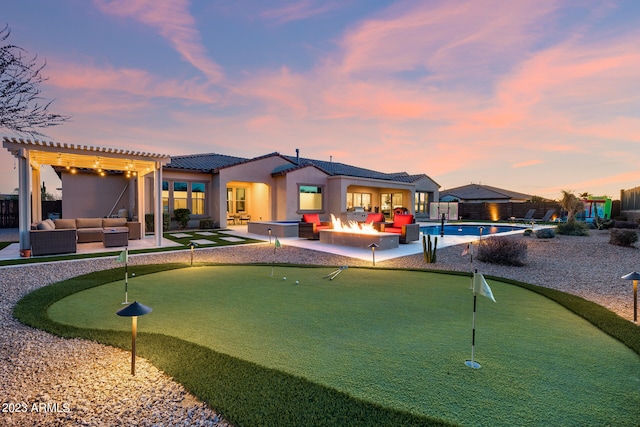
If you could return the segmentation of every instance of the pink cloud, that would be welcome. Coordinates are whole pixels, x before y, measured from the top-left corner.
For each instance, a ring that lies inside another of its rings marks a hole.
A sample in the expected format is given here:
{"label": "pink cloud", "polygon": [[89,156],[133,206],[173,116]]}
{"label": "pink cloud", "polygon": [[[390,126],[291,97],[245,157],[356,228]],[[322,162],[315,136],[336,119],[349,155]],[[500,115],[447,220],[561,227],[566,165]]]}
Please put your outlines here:
{"label": "pink cloud", "polygon": [[[558,2],[554,0],[506,2],[499,0],[493,0],[480,2],[467,0],[462,2],[437,1],[426,4],[422,2],[400,2],[386,10],[377,18],[366,20],[346,34],[342,43],[344,50],[342,64],[344,72],[392,72],[425,68],[430,71],[464,74],[487,74],[487,63],[519,55],[537,39],[541,31],[540,20],[556,10]],[[460,61],[464,61],[468,66],[459,68]]]}
{"label": "pink cloud", "polygon": [[[299,116],[303,116],[307,114],[308,110],[308,103],[312,100],[304,96],[313,90],[311,86],[309,77],[301,74],[296,74],[292,72],[286,67],[282,67],[278,72],[267,72],[251,77],[240,83],[232,90],[233,95],[238,95],[243,99],[261,100],[265,103],[267,110],[271,113],[278,111]],[[236,98],[236,102],[242,103],[242,100]]]}
{"label": "pink cloud", "polygon": [[[581,129],[585,129],[585,120],[582,115],[591,108],[599,109],[598,118],[588,118],[590,122],[609,121],[607,111],[615,112],[616,104],[637,103],[637,98],[628,96],[630,87],[637,87],[640,83],[640,78],[635,70],[640,69],[640,48],[636,42],[640,36],[640,32],[626,34],[620,38],[607,40],[597,43],[579,43],[575,39],[536,53],[515,67],[514,72],[497,82],[495,98],[492,107],[477,114],[475,119],[492,126],[508,126],[520,122],[545,120],[549,117],[553,117],[552,121],[560,122],[559,117],[564,117],[565,123],[562,131],[574,133],[582,133]],[[632,130],[636,125],[629,126],[635,120],[626,120],[624,128]],[[606,127],[611,130],[616,128],[607,123]]]}
{"label": "pink cloud", "polygon": [[88,65],[55,62],[49,64],[47,71],[50,79],[47,83],[66,90],[88,91],[119,92],[146,98],[170,98],[199,103],[212,103],[217,101],[216,97],[212,95],[209,86],[195,79],[189,80],[164,80],[152,75],[146,71],[133,69],[117,69],[110,67],[96,67]]}
{"label": "pink cloud", "polygon": [[545,161],[540,159],[531,159],[533,160],[529,160],[521,162],[513,163],[510,168],[516,168],[514,169],[537,165],[545,163]]}
{"label": "pink cloud", "polygon": [[261,18],[280,24],[300,20],[307,19],[314,16],[321,15],[334,10],[344,7],[346,2],[321,1],[318,5],[318,2],[311,0],[300,0],[280,8],[266,10],[260,13]]}
{"label": "pink cloud", "polygon": [[223,80],[224,76],[222,67],[208,57],[199,33],[195,28],[196,24],[188,9],[189,2],[185,0],[94,0],[94,4],[101,12],[116,16],[133,18],[155,29],[170,42],[179,54],[188,62],[203,73],[212,83],[218,83]]}
{"label": "pink cloud", "polygon": [[601,174],[595,177],[583,180],[576,180],[572,182],[564,182],[556,186],[552,186],[540,189],[542,192],[552,194],[560,194],[562,190],[573,191],[577,193],[585,191],[598,196],[606,195],[615,199],[619,198],[619,191],[612,192],[610,188],[627,189],[636,187],[640,181],[640,171],[635,171],[616,174]]}

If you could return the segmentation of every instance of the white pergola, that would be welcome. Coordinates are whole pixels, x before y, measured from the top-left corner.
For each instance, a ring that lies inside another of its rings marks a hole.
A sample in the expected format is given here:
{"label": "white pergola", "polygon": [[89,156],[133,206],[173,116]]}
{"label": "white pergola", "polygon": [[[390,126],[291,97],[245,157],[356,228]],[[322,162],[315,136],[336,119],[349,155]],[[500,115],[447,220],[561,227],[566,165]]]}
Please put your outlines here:
{"label": "white pergola", "polygon": [[[100,168],[104,170],[129,172],[137,174],[137,217],[143,221],[145,217],[144,188],[144,176],[153,172],[154,212],[162,212],[162,167],[170,161],[170,156],[161,154],[90,146],[3,137],[3,147],[18,159],[19,189],[19,237],[21,250],[30,248],[30,239],[29,232],[31,223],[42,220],[40,165],[95,169]],[[157,247],[162,245],[162,215],[154,215],[154,233]]]}

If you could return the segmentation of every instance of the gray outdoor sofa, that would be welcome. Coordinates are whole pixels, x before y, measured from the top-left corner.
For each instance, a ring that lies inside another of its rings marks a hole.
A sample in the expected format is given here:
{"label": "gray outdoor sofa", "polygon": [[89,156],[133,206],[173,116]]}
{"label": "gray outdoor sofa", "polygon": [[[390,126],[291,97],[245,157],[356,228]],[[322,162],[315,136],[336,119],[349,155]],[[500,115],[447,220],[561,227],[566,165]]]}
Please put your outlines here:
{"label": "gray outdoor sofa", "polygon": [[77,252],[77,243],[99,242],[103,241],[103,230],[127,231],[129,240],[141,238],[141,223],[128,221],[124,218],[78,218],[76,219],[59,219],[53,220],[47,219],[36,224],[32,224],[30,232],[31,252],[32,256],[72,253]]}

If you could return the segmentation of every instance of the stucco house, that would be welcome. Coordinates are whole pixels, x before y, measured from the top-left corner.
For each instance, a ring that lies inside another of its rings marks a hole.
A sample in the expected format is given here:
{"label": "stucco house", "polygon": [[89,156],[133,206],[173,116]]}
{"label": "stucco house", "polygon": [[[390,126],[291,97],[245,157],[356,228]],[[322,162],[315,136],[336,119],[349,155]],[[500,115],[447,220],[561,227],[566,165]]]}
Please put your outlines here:
{"label": "stucco house", "polygon": [[[391,217],[393,208],[402,207],[415,214],[417,220],[428,220],[428,203],[438,200],[439,185],[425,174],[411,175],[405,172],[386,173],[335,162],[301,158],[297,149],[295,156],[286,156],[276,152],[253,158],[246,158],[217,154],[197,154],[171,157],[170,162],[162,166],[162,210],[172,216],[176,208],[189,208],[193,222],[205,218],[213,220],[216,226],[225,227],[233,220],[269,221],[300,220],[303,213],[319,213],[323,220],[328,220],[331,214],[344,218],[352,211],[380,211]],[[153,175],[138,178],[121,171],[101,176],[92,171],[88,173],[77,172],[72,174],[66,168],[57,168],[63,183],[63,217],[104,216],[116,213],[122,209],[129,212],[138,212],[135,201],[144,200],[144,212],[154,212]],[[101,194],[88,202],[86,193]],[[138,179],[144,181],[136,184],[130,181]],[[136,193],[144,191],[141,200]]]}

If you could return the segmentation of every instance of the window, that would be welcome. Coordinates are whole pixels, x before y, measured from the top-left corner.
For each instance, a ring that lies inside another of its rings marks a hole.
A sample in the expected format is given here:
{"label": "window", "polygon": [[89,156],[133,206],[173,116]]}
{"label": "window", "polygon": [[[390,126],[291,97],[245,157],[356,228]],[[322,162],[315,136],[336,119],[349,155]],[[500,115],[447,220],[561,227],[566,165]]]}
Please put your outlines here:
{"label": "window", "polygon": [[228,213],[232,213],[233,211],[233,189],[231,188],[227,188],[227,211]]}
{"label": "window", "polygon": [[236,188],[236,201],[235,199],[236,207],[236,212],[244,212],[246,209],[246,189],[244,188]]}
{"label": "window", "polygon": [[169,183],[163,180],[162,185],[162,205],[163,211],[165,214],[169,214]]}
{"label": "window", "polygon": [[191,213],[195,215],[205,215],[205,184],[193,182],[191,185]]}
{"label": "window", "polygon": [[164,214],[172,214],[177,209],[187,208],[195,215],[206,215],[206,184],[201,182],[162,181],[162,206]]}
{"label": "window", "polygon": [[385,214],[386,217],[391,217],[391,212],[396,208],[404,207],[403,202],[402,193],[381,193],[381,212]]}
{"label": "window", "polygon": [[299,188],[299,211],[318,211],[323,210],[323,202],[322,187],[318,186],[300,185]]}
{"label": "window", "polygon": [[415,194],[415,212],[416,214],[420,213],[424,213],[424,214],[428,213],[428,210],[429,196],[427,192],[416,191]]}
{"label": "window", "polygon": [[179,182],[175,181],[177,182],[173,182],[173,207],[174,211],[177,209],[183,209],[188,208],[187,204],[188,194],[188,187],[186,182]]}
{"label": "window", "polygon": [[360,207],[362,210],[369,211],[371,210],[371,193],[347,193],[347,201],[346,205],[348,211],[352,211]]}

